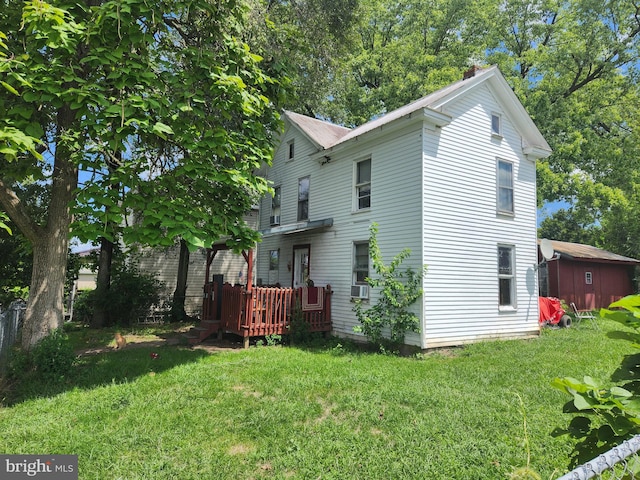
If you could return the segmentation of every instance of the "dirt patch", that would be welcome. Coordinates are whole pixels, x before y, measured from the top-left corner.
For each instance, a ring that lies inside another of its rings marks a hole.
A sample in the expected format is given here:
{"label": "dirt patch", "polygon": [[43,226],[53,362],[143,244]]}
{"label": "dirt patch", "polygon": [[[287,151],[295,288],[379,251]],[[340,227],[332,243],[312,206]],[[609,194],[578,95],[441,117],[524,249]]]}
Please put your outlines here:
{"label": "dirt patch", "polygon": [[[177,331],[175,332],[161,335],[154,338],[147,336],[130,334],[124,335],[127,343],[124,349],[139,348],[155,348],[165,346],[188,346],[186,339],[183,335],[184,331]],[[208,339],[201,343],[190,347],[194,349],[204,350],[211,353],[215,352],[241,350],[243,348],[241,340],[236,340],[227,337],[220,339],[214,338]],[[94,355],[104,353],[116,351],[115,339],[107,345],[97,346],[76,350],[78,356]]]}
{"label": "dirt patch", "polygon": [[233,456],[238,455],[243,455],[248,453],[252,451],[251,447],[245,444],[238,444],[231,446],[228,451],[228,454]]}

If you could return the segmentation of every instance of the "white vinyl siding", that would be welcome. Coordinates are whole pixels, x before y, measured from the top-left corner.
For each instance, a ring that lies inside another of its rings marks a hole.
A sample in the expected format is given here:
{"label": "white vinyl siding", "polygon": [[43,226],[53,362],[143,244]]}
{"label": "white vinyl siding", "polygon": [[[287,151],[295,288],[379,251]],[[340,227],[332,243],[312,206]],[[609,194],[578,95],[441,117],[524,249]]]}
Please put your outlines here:
{"label": "white vinyl siding", "polygon": [[[491,338],[536,335],[539,331],[537,321],[537,291],[533,266],[537,263],[536,242],[536,216],[535,163],[525,158],[521,151],[522,139],[506,115],[502,117],[502,138],[498,141],[487,134],[491,127],[491,113],[501,109],[488,88],[483,87],[458,100],[446,110],[455,118],[450,124],[440,130],[425,130],[424,151],[423,211],[424,215],[424,262],[429,267],[423,281],[424,289],[425,332],[424,343],[425,348],[458,344]],[[535,305],[531,308],[501,310],[498,305],[499,291],[496,261],[496,247],[499,243],[516,247],[515,270],[515,297],[517,305]],[[514,215],[496,215],[496,157],[513,164],[513,187],[518,199],[514,204]],[[456,179],[455,191],[441,187],[450,183],[451,177]]]}
{"label": "white vinyl siding", "polygon": [[[354,279],[354,243],[367,243],[371,222],[379,224],[378,240],[386,265],[405,247],[413,252],[402,265],[416,269],[426,264],[427,270],[423,280],[424,295],[413,310],[422,319],[423,333],[407,335],[407,342],[425,348],[460,344],[490,338],[537,335],[539,331],[537,320],[537,290],[533,266],[536,262],[536,214],[535,163],[525,158],[522,152],[523,141],[500,104],[485,84],[447,104],[444,113],[452,117],[450,124],[440,127],[424,125],[415,117],[398,120],[391,125],[329,152],[330,163],[311,156],[319,150],[296,128],[289,126],[267,172],[267,179],[282,188],[281,226],[297,222],[298,179],[308,176],[314,180],[309,192],[309,220],[333,219],[333,227],[292,234],[265,236],[259,246],[258,276],[266,279],[269,273],[269,250],[280,249],[279,283],[290,287],[292,274],[288,267],[291,263],[294,245],[310,244],[310,275],[316,286],[331,284],[332,292],[332,321],[335,335],[353,336],[353,328],[357,323],[350,294]],[[515,246],[515,268],[514,297],[518,308],[505,311],[499,308],[499,286],[497,268],[497,245]],[[513,164],[513,215],[496,215],[497,176],[496,162],[498,158]],[[371,158],[372,201],[370,208],[357,212],[354,198],[357,175],[354,162]],[[491,135],[492,113],[500,113],[501,138]],[[296,162],[287,162],[287,142],[295,137]],[[262,228],[268,228],[270,208],[263,203]],[[371,289],[369,294],[371,305],[379,298],[378,289]]]}

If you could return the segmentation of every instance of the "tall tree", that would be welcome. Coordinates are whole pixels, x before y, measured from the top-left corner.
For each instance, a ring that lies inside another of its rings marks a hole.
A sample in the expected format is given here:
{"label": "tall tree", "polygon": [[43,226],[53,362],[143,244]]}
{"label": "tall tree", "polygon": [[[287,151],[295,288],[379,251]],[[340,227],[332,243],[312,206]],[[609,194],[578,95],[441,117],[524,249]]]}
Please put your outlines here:
{"label": "tall tree", "polygon": [[[7,113],[0,126],[28,138],[20,143],[11,137],[0,152],[0,205],[33,246],[34,261],[30,293],[23,333],[23,346],[28,349],[62,322],[62,305],[66,257],[73,212],[84,220],[74,224],[74,231],[82,240],[95,240],[99,235],[115,240],[104,225],[125,225],[120,232],[127,243],[134,240],[153,245],[168,245],[181,236],[191,247],[207,245],[223,235],[229,235],[236,250],[252,245],[258,237],[241,219],[248,206],[268,190],[266,182],[253,174],[262,162],[270,160],[272,135],[280,125],[270,98],[278,96],[278,83],[263,73],[259,60],[239,38],[246,8],[242,2],[184,1],[146,2],[142,0],[67,2],[64,10],[40,1],[8,1],[0,15],[0,31],[5,32],[8,55],[3,71],[0,110]],[[31,177],[52,184],[45,222],[39,223],[30,216],[15,186]],[[36,138],[47,153],[42,161],[31,138]],[[106,166],[121,154],[122,160],[110,175]],[[165,155],[157,155],[159,139],[163,140]],[[78,171],[88,172],[78,185]],[[131,214],[137,217],[136,223],[126,223]],[[120,189],[108,188],[118,182]]]}

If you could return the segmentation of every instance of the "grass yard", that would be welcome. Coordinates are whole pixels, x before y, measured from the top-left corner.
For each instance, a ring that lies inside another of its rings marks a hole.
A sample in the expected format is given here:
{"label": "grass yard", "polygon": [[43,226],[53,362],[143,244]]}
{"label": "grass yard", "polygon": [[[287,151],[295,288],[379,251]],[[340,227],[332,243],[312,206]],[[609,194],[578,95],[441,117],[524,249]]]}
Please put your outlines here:
{"label": "grass yard", "polygon": [[[546,480],[565,474],[572,451],[571,439],[549,435],[556,427],[566,427],[571,417],[561,409],[569,398],[549,385],[554,376],[590,377],[605,381],[620,377],[620,363],[636,353],[617,324],[602,321],[603,332],[586,325],[566,330],[545,330],[540,339],[490,342],[405,358],[366,353],[331,340],[322,348],[268,347],[212,352],[180,346],[128,347],[121,351],[107,351],[84,355],[72,374],[62,381],[27,385],[13,391],[19,397],[0,407],[0,452],[22,454],[78,454],[80,479],[263,479],[280,478],[325,479],[504,479],[527,463],[521,399],[524,405],[532,467]],[[73,336],[80,346],[108,345],[111,335],[87,331]]]}

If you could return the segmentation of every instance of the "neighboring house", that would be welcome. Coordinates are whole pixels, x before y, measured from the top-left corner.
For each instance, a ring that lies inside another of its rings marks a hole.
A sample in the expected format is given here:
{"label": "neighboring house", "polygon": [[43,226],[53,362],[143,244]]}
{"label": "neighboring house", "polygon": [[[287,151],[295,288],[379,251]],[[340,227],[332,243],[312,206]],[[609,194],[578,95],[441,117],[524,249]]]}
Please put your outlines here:
{"label": "neighboring house", "polygon": [[591,310],[608,307],[611,302],[636,292],[634,285],[636,267],[640,266],[640,261],[587,245],[557,241],[550,241],[556,254],[553,260],[541,263],[541,267],[538,274],[540,285],[540,295],[560,298],[568,304],[574,302],[579,310]]}
{"label": "neighboring house", "polygon": [[536,159],[547,157],[552,151],[496,66],[467,72],[464,79],[352,130],[291,112],[284,112],[285,127],[271,167],[265,172],[276,194],[263,200],[260,210],[260,228],[263,235],[256,264],[258,283],[298,287],[311,279],[316,286],[331,285],[333,333],[349,337],[358,323],[352,308],[357,298],[374,305],[380,292],[368,288],[364,278],[374,275],[368,253],[369,226],[375,221],[379,226],[378,242],[387,264],[405,247],[413,252],[403,265],[418,268],[425,263],[429,267],[423,281],[424,294],[415,309],[421,323],[421,333],[408,335],[405,342],[425,348],[453,345],[485,339],[529,336],[539,334],[536,273]]}
{"label": "neighboring house", "polygon": [[[135,258],[142,272],[154,274],[156,278],[165,284],[165,300],[170,302],[176,289],[179,260],[180,246],[177,242],[174,246],[166,248],[146,248]],[[202,308],[203,290],[205,279],[207,256],[206,249],[202,248],[190,253],[185,304],[185,310],[188,315],[199,316]],[[217,254],[210,267],[212,275],[218,275],[222,282],[246,284],[247,270],[247,263],[241,255],[236,255],[229,251],[222,251]],[[245,216],[245,220],[252,228],[257,228],[258,212],[254,210]]]}

